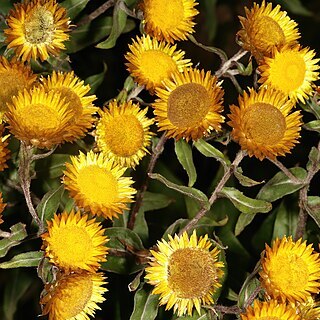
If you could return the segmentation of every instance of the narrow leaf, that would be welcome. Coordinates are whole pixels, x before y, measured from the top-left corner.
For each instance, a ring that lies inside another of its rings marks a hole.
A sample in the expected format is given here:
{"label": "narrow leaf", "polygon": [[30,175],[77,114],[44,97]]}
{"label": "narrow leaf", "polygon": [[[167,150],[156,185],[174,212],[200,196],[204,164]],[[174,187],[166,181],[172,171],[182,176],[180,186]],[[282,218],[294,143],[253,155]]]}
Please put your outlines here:
{"label": "narrow leaf", "polygon": [[28,252],[19,254],[15,256],[9,261],[4,262],[0,263],[0,268],[3,269],[15,268],[24,267],[37,267],[39,263],[43,257],[43,251],[30,251]]}
{"label": "narrow leaf", "polygon": [[264,183],[264,181],[259,182],[252,179],[248,177],[243,175],[243,171],[241,167],[238,167],[236,171],[234,173],[235,177],[237,178],[241,185],[246,186],[244,187],[249,187],[261,184],[262,183]]}
{"label": "narrow leaf", "polygon": [[160,209],[165,208],[173,202],[173,199],[169,197],[166,195],[158,193],[145,192],[143,199],[142,207],[144,211],[151,211]]}
{"label": "narrow leaf", "polygon": [[65,169],[65,163],[69,161],[70,157],[70,155],[66,154],[54,154],[49,157],[42,159],[38,160],[35,165],[35,169],[38,177],[38,175],[42,177],[53,179],[62,176],[63,172]]}
{"label": "narrow leaf", "polygon": [[89,1],[90,0],[66,0],[62,2],[61,1],[61,5],[67,9],[67,12],[69,18],[73,20],[85,7]]}
{"label": "narrow leaf", "polygon": [[320,169],[320,153],[317,147],[312,147],[308,157],[309,159],[309,160],[306,167],[307,167],[308,172],[312,167],[315,167],[317,171],[318,170]]}
{"label": "narrow leaf", "polygon": [[107,65],[105,62],[103,65],[103,71],[100,73],[90,76],[84,80],[85,84],[89,84],[90,85],[90,89],[89,93],[92,94],[96,92],[99,87],[102,83],[104,79],[105,75],[107,71]]}
{"label": "narrow leaf", "polygon": [[195,199],[200,202],[202,206],[208,209],[210,208],[210,204],[206,195],[199,190],[194,188],[182,186],[176,184],[171,182],[159,174],[149,174],[149,178],[157,180],[161,182],[169,188],[181,193],[187,196]]}
{"label": "narrow leaf", "polygon": [[313,120],[313,121],[306,123],[303,125],[304,128],[310,131],[313,131],[320,132],[320,120]]}
{"label": "narrow leaf", "polygon": [[142,207],[140,209],[137,214],[136,219],[134,226],[133,231],[139,236],[143,243],[146,243],[148,239],[149,234],[149,230],[148,225],[145,218],[145,213]]}
{"label": "narrow leaf", "polygon": [[128,286],[129,291],[132,292],[137,290],[141,282],[141,276],[143,275],[144,271],[143,269],[142,271],[138,272],[133,281],[130,282]]}
{"label": "narrow leaf", "polygon": [[236,189],[231,187],[224,187],[219,194],[221,196],[228,198],[239,211],[244,213],[251,214],[257,213],[259,212],[264,213],[269,212],[272,208],[272,207],[271,203],[261,200],[253,199],[246,196],[243,193]]}
{"label": "narrow leaf", "polygon": [[243,213],[240,214],[235,227],[235,236],[238,236],[245,228],[247,226],[252,222],[255,216],[255,214],[250,214],[241,212]]}
{"label": "narrow leaf", "polygon": [[191,146],[183,139],[181,139],[175,142],[175,152],[180,163],[188,174],[189,180],[188,186],[191,187],[193,186],[197,178],[197,175],[195,167],[193,162],[192,151]]}
{"label": "narrow leaf", "polygon": [[308,213],[320,228],[320,197],[316,196],[308,196],[307,201],[307,209]]}

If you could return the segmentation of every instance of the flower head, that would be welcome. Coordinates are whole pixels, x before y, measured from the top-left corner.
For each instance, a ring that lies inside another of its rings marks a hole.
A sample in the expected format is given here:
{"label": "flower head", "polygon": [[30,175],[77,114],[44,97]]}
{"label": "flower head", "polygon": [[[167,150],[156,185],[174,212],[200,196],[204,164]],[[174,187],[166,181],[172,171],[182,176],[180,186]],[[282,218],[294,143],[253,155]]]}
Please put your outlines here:
{"label": "flower head", "polygon": [[64,137],[68,127],[68,125],[72,115],[68,109],[68,103],[57,94],[53,92],[48,93],[41,87],[35,88],[30,91],[25,90],[12,99],[12,103],[8,105],[7,117],[9,125],[10,131],[19,139],[40,148],[50,148],[55,145],[63,143],[65,141]]}
{"label": "flower head", "polygon": [[279,303],[275,300],[271,300],[264,302],[255,299],[253,306],[249,306],[245,311],[245,313],[241,314],[241,320],[272,320],[300,320],[300,317],[295,313],[295,309],[289,305],[283,303]]}
{"label": "flower head", "polygon": [[100,112],[101,117],[96,126],[95,136],[98,148],[109,158],[114,160],[116,163],[126,167],[135,167],[148,151],[146,147],[150,146],[152,133],[150,131],[150,127],[153,123],[153,120],[146,117],[147,109],[141,110],[138,104],[134,104],[130,101],[122,104],[118,106],[117,101],[112,101],[107,108]]}
{"label": "flower head", "polygon": [[6,206],[6,203],[3,203],[2,193],[0,193],[0,225],[2,222],[3,224],[2,213],[4,210]]}
{"label": "flower head", "polygon": [[172,73],[178,71],[182,72],[184,68],[191,66],[192,64],[189,59],[184,59],[184,51],[176,50],[176,45],[171,46],[171,45],[164,42],[160,42],[155,39],[148,36],[137,37],[137,41],[133,40],[133,44],[129,46],[130,51],[125,56],[128,61],[127,66],[130,73],[140,85],[145,85],[147,90],[153,92],[155,88],[162,86],[162,80],[169,78]]}
{"label": "flower head", "polygon": [[0,56],[0,118],[7,110],[7,103],[11,101],[13,96],[16,96],[19,92],[32,87],[36,80],[36,75],[32,73],[31,68],[23,63],[15,60],[8,61],[4,56]]}
{"label": "flower head", "polygon": [[242,27],[242,28],[238,33],[239,39],[242,43],[243,48],[249,51],[259,60],[264,56],[270,56],[273,48],[280,48],[287,44],[288,45],[292,45],[297,43],[297,41],[300,37],[297,27],[297,23],[289,18],[285,11],[280,11],[280,6],[278,5],[272,9],[272,3],[267,3],[263,0],[260,7],[256,2],[250,10],[245,7],[246,17],[239,17]]}
{"label": "flower head", "polygon": [[285,47],[279,50],[275,49],[271,58],[264,58],[259,69],[261,73],[261,77],[259,81],[263,86],[270,87],[282,92],[295,102],[298,100],[304,103],[307,98],[312,94],[312,82],[319,79],[318,66],[319,59],[313,59],[315,55],[314,51],[307,48],[301,49],[299,45],[294,47]]}
{"label": "flower head", "polygon": [[64,275],[53,284],[51,284],[47,290],[47,294],[41,299],[41,304],[44,304],[43,315],[48,314],[50,320],[87,320],[89,319],[88,315],[94,315],[95,311],[101,308],[96,304],[101,303],[106,299],[102,295],[109,290],[102,286],[107,285],[106,278],[101,273],[84,272],[80,273],[75,273]]}
{"label": "flower head", "polygon": [[172,0],[169,2],[165,0],[142,0],[141,6],[144,16],[145,29],[146,33],[161,41],[162,40],[172,43],[176,40],[186,40],[188,35],[194,32],[193,28],[195,24],[192,19],[200,12],[194,8],[198,3],[193,0]]}
{"label": "flower head", "polygon": [[233,129],[231,133],[234,140],[240,144],[242,149],[247,151],[250,157],[254,156],[262,160],[266,157],[273,159],[277,156],[282,156],[289,152],[292,147],[297,143],[302,124],[300,120],[301,116],[299,110],[290,114],[290,110],[294,107],[292,101],[288,101],[286,96],[281,93],[271,89],[266,89],[262,88],[259,92],[249,89],[249,94],[245,92],[243,96],[238,96],[239,107],[234,105],[230,106],[231,114],[228,115],[230,119],[228,123]]}
{"label": "flower head", "polygon": [[299,302],[305,301],[313,294],[320,292],[320,260],[319,253],[314,253],[312,245],[308,245],[300,239],[296,242],[292,241],[292,237],[284,237],[281,239],[276,239],[273,243],[271,248],[266,245],[265,257],[262,258],[262,270],[260,273],[262,280],[262,285],[271,297],[282,301]]}
{"label": "flower head", "polygon": [[64,212],[58,215],[56,213],[52,221],[48,221],[48,231],[41,236],[43,240],[43,244],[42,248],[51,262],[61,269],[66,272],[84,270],[95,272],[99,267],[101,262],[106,261],[107,247],[104,245],[108,242],[108,238],[104,234],[104,230],[98,222],[93,219],[89,219],[88,215],[82,215],[78,212],[71,211],[70,213]]}
{"label": "flower head", "polygon": [[217,78],[210,73],[203,70],[191,69],[185,69],[183,73],[174,73],[171,79],[163,80],[164,88],[157,88],[156,93],[159,98],[153,105],[157,123],[160,131],[167,131],[166,136],[178,139],[182,138],[196,140],[205,136],[212,130],[220,130],[224,118],[221,114],[223,107],[222,105],[224,92],[217,80]]}
{"label": "flower head", "polygon": [[21,3],[14,4],[14,8],[10,11],[7,19],[7,23],[9,28],[4,30],[7,38],[8,48],[13,48],[19,58],[24,61],[28,61],[32,58],[36,59],[39,57],[42,61],[47,60],[50,55],[56,56],[60,50],[65,49],[64,42],[69,39],[68,33],[70,20],[66,17],[66,9],[61,6],[54,0],[28,0]]}
{"label": "flower head", "polygon": [[219,251],[216,247],[211,250],[212,243],[208,239],[207,235],[198,239],[195,232],[189,238],[186,232],[181,236],[169,237],[169,241],[163,240],[158,242],[156,251],[151,250],[152,256],[150,266],[146,268],[146,278],[149,284],[156,286],[153,290],[153,294],[160,294],[160,305],[166,304],[166,309],[170,309],[173,307],[175,313],[179,316],[186,314],[191,315],[194,307],[200,315],[201,305],[206,305],[214,303],[212,295],[221,285],[219,281],[223,275],[223,271],[224,263],[218,260]]}
{"label": "flower head", "polygon": [[86,95],[90,90],[90,85],[84,85],[84,81],[80,80],[74,73],[73,71],[64,73],[60,72],[59,73],[54,71],[52,75],[47,78],[42,78],[43,85],[46,91],[61,95],[61,98],[65,98],[66,101],[69,102],[68,109],[72,115],[68,125],[68,131],[64,138],[67,141],[73,141],[85,135],[85,132],[92,127],[92,125],[95,120],[93,114],[99,109],[91,103],[96,99],[95,95]]}
{"label": "flower head", "polygon": [[4,129],[4,125],[0,125],[0,172],[4,170],[4,169],[8,167],[7,162],[10,156],[10,150],[6,147],[8,146],[8,142],[7,140],[9,137],[9,135],[7,135],[3,136]]}
{"label": "flower head", "polygon": [[107,158],[103,153],[96,154],[91,151],[86,154],[80,152],[80,156],[71,156],[71,164],[66,162],[66,171],[64,171],[65,176],[63,180],[66,189],[69,190],[70,195],[75,201],[78,206],[94,214],[103,216],[106,218],[116,217],[126,209],[128,203],[132,202],[132,197],[137,191],[131,187],[133,180],[129,177],[123,177],[126,168],[115,165],[113,161]]}
{"label": "flower head", "polygon": [[315,301],[312,297],[309,297],[305,302],[297,303],[296,302],[297,306],[296,306],[298,314],[299,314],[301,319],[306,320],[319,320],[320,318],[320,305],[319,301]]}

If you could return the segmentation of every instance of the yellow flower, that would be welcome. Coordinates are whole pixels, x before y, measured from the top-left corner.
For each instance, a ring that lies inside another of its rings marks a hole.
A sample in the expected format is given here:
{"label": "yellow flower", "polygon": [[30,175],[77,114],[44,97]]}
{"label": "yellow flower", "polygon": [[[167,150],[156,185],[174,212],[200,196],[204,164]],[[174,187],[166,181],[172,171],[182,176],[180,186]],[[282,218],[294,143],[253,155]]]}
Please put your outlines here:
{"label": "yellow flower", "polygon": [[282,301],[299,302],[304,302],[313,294],[320,292],[320,262],[319,253],[315,253],[311,244],[307,246],[300,238],[297,242],[292,241],[292,237],[284,237],[281,239],[276,239],[273,243],[271,248],[266,244],[265,257],[262,258],[262,270],[260,274],[263,286],[271,297]]}
{"label": "yellow flower", "polygon": [[6,147],[8,146],[8,142],[7,140],[9,137],[9,135],[3,136],[4,129],[3,125],[0,125],[0,171],[2,171],[6,168],[8,168],[8,167],[7,163],[6,163],[10,156],[10,150]]}
{"label": "yellow flower", "polygon": [[319,320],[320,318],[320,305],[319,301],[315,301],[312,297],[309,297],[306,302],[297,303],[297,311],[300,316],[301,319],[306,320]]}
{"label": "yellow flower", "polygon": [[80,80],[77,76],[75,76],[73,71],[65,73],[59,72],[60,73],[54,71],[52,75],[47,78],[42,78],[42,82],[45,90],[60,94],[69,104],[68,109],[72,113],[72,117],[69,122],[68,131],[64,138],[67,141],[73,141],[85,135],[88,129],[90,129],[95,120],[93,114],[99,109],[91,103],[96,99],[96,95],[86,95],[90,90],[90,85],[84,85],[84,81]]}
{"label": "yellow flower", "polygon": [[183,59],[185,52],[180,50],[176,51],[176,45],[171,46],[163,42],[159,42],[155,39],[147,35],[140,38],[137,36],[137,41],[133,40],[133,44],[129,46],[130,51],[124,57],[130,62],[126,64],[128,70],[132,76],[139,85],[145,85],[147,90],[154,92],[155,87],[162,86],[162,80],[169,78],[172,73],[177,71],[182,72],[184,68],[191,66],[192,64],[189,59]]}
{"label": "yellow flower", "polygon": [[119,165],[127,167],[135,167],[148,151],[147,148],[151,143],[151,138],[152,134],[149,129],[153,122],[153,120],[146,117],[147,109],[141,110],[138,104],[133,104],[131,101],[118,105],[116,101],[112,101],[107,108],[100,112],[101,117],[96,126],[95,138],[99,149],[101,151],[110,159],[114,160]]}
{"label": "yellow flower", "polygon": [[61,6],[54,0],[26,0],[26,2],[14,4],[14,9],[10,10],[7,22],[9,28],[4,30],[7,37],[8,48],[13,48],[16,52],[17,56],[23,61],[28,61],[32,58],[36,59],[39,57],[42,61],[47,60],[50,55],[56,56],[61,50],[65,49],[64,42],[69,39],[68,33],[70,20],[66,16],[66,9]]}
{"label": "yellow flower", "polygon": [[185,69],[183,73],[174,73],[171,79],[163,80],[164,88],[157,88],[156,93],[159,98],[153,105],[157,123],[160,131],[166,131],[167,137],[172,137],[177,139],[184,138],[187,140],[196,140],[205,136],[212,130],[220,130],[224,117],[220,114],[223,110],[222,102],[224,92],[217,81],[216,77],[211,75],[210,71],[205,73],[204,70],[191,69]]}
{"label": "yellow flower", "polygon": [[129,177],[122,177],[126,169],[114,164],[114,162],[106,157],[103,153],[95,154],[91,151],[86,154],[80,152],[80,156],[71,156],[71,164],[66,162],[66,168],[64,180],[65,188],[69,191],[70,195],[75,201],[78,206],[95,215],[101,215],[106,218],[118,217],[118,214],[122,214],[123,210],[127,208],[127,203],[132,202],[132,197],[137,191],[131,187],[133,180]]}
{"label": "yellow flower", "polygon": [[152,293],[155,294],[160,294],[160,305],[166,304],[166,310],[173,308],[175,313],[179,316],[186,314],[191,315],[194,307],[200,315],[201,305],[209,305],[214,303],[212,295],[222,285],[219,282],[224,273],[222,269],[225,265],[217,259],[220,252],[216,247],[210,250],[212,244],[206,235],[198,239],[195,230],[189,239],[186,232],[180,237],[176,235],[174,238],[169,235],[169,241],[168,242],[163,239],[157,243],[157,251],[149,250],[153,256],[151,259],[150,266],[146,268],[146,279],[150,284],[155,286]]}
{"label": "yellow flower", "polygon": [[194,8],[198,3],[193,0],[172,0],[169,2],[165,0],[142,0],[141,6],[144,16],[145,32],[161,41],[162,40],[172,43],[176,40],[186,40],[188,35],[194,32],[193,28],[195,24],[192,19],[200,12]]}
{"label": "yellow flower", "polygon": [[241,320],[300,320],[300,317],[295,313],[295,309],[290,306],[283,303],[279,303],[274,300],[270,300],[266,302],[258,301],[260,300],[255,300],[253,306],[250,306],[246,309],[245,313],[241,314]]}
{"label": "yellow flower", "polygon": [[53,220],[47,222],[48,226],[48,231],[42,235],[43,243],[42,249],[45,250],[45,254],[50,260],[50,262],[54,264],[65,272],[84,270],[95,272],[100,266],[100,262],[106,261],[107,248],[105,245],[109,239],[104,234],[104,230],[98,222],[93,219],[89,219],[88,215],[81,216],[80,212],[74,212],[73,209],[70,213],[64,212],[58,215],[55,214]]}
{"label": "yellow flower", "polygon": [[312,82],[319,79],[318,66],[319,59],[313,59],[315,55],[314,51],[307,48],[301,49],[299,45],[294,47],[285,47],[279,50],[275,49],[271,58],[265,58],[259,68],[261,75],[259,82],[263,84],[266,87],[271,87],[282,92],[295,102],[298,100],[304,103],[307,98],[313,93]]}
{"label": "yellow flower", "polygon": [[249,94],[245,92],[243,96],[239,96],[238,102],[240,107],[234,105],[230,106],[231,114],[228,115],[230,119],[228,123],[233,129],[231,135],[234,140],[239,143],[242,149],[247,151],[250,157],[254,156],[261,160],[267,157],[273,159],[280,155],[282,156],[289,152],[292,147],[297,143],[297,139],[300,137],[301,123],[301,116],[299,110],[290,114],[290,111],[293,107],[293,103],[286,98],[283,94],[272,89],[266,89],[262,88],[258,93],[253,89],[249,89]]}
{"label": "yellow flower", "polygon": [[0,191],[0,224],[3,223],[2,214],[6,206],[6,203],[3,203],[2,193]]}
{"label": "yellow flower", "polygon": [[35,81],[37,77],[32,72],[31,68],[23,63],[15,60],[8,61],[4,56],[0,56],[0,117],[2,118],[3,113],[7,111],[7,103],[11,101],[12,97],[17,95],[19,91],[23,91],[23,89],[27,89],[31,88]]}
{"label": "yellow flower", "polygon": [[7,115],[10,131],[19,139],[40,148],[50,148],[55,145],[63,143],[65,141],[64,136],[72,115],[68,109],[68,104],[65,100],[60,98],[60,95],[53,92],[46,93],[43,87],[35,88],[30,91],[25,90],[17,96],[13,97],[11,104],[8,104],[8,110]]}
{"label": "yellow flower", "polygon": [[239,17],[242,27],[242,28],[238,33],[239,39],[244,49],[249,51],[259,60],[264,56],[270,56],[271,52],[274,47],[280,48],[287,44],[288,45],[292,45],[297,43],[297,41],[300,37],[297,27],[297,23],[289,18],[285,11],[280,11],[280,6],[278,5],[272,10],[272,3],[267,3],[263,0],[261,6],[255,2],[251,11],[245,7],[246,17]]}
{"label": "yellow flower", "polygon": [[103,285],[107,284],[106,279],[101,273],[82,272],[81,274],[75,273],[64,275],[55,283],[48,286],[46,295],[41,300],[41,302],[44,306],[43,315],[49,314],[49,320],[89,320],[89,315],[93,316],[96,310],[101,308],[96,304],[101,303],[106,299],[102,295],[108,291]]}

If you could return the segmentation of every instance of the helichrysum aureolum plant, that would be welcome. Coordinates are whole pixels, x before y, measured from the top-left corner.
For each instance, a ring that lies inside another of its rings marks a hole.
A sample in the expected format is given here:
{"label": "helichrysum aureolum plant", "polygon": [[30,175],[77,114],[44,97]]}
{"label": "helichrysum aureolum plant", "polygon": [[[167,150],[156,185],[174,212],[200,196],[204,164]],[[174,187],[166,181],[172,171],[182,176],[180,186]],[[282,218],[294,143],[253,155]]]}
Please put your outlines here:
{"label": "helichrysum aureolum plant", "polygon": [[[214,1],[174,0],[129,0],[87,1],[26,0],[1,3],[0,110],[1,123],[0,154],[0,254],[1,320],[46,318],[52,320],[119,319],[141,320],[168,319],[316,320],[320,318],[320,263],[319,248],[320,202],[317,174],[320,169],[320,133],[319,61],[316,51],[306,42],[297,22],[279,5],[264,0],[248,4],[237,3],[239,17],[234,19],[233,53],[229,58],[223,49],[202,43],[201,22],[206,25],[208,36],[212,40],[213,13],[220,5]],[[116,74],[114,67],[104,66],[102,72],[92,73],[90,63],[97,59],[103,66],[103,53],[117,56],[120,49],[122,56],[115,61],[124,76]],[[281,2],[291,11],[315,18],[302,4]],[[202,51],[214,61],[209,68],[199,59],[191,58],[193,50]],[[114,91],[107,86],[109,82],[122,83]]]}

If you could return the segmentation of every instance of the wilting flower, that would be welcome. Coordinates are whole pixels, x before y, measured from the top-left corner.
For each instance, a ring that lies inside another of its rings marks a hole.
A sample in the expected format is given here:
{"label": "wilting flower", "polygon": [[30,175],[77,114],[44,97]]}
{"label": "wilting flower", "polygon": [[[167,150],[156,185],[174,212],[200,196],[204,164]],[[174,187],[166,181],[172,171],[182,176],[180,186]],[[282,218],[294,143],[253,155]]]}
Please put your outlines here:
{"label": "wilting flower", "polygon": [[2,193],[0,193],[0,224],[3,223],[2,214],[6,206],[6,203],[3,203]]}
{"label": "wilting flower", "polygon": [[3,136],[4,130],[4,126],[2,125],[0,125],[0,171],[2,171],[6,168],[8,167],[7,162],[10,156],[10,150],[6,147],[8,146],[8,142],[7,140],[9,137],[9,135],[7,135]]}

